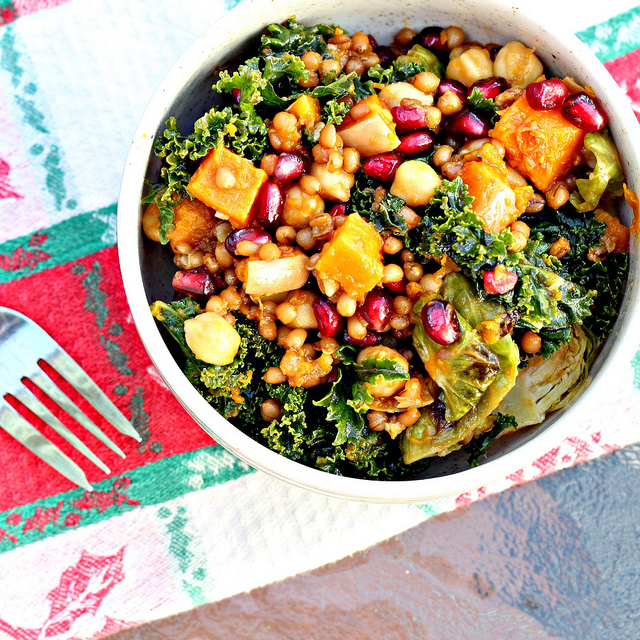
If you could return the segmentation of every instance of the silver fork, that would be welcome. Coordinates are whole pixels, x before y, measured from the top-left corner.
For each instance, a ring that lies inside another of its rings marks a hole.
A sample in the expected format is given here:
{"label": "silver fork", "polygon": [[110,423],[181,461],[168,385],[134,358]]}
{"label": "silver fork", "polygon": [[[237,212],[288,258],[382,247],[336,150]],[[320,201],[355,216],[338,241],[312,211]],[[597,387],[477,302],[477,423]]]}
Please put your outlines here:
{"label": "silver fork", "polygon": [[125,458],[123,451],[102,432],[45,373],[39,362],[45,361],[73,386],[107,421],[121,433],[140,441],[140,436],[129,422],[102,391],[70,356],[37,324],[22,314],[0,306],[0,427],[42,460],[75,484],[88,490],[93,490],[83,470],[54,444],[18,413],[5,399],[6,395],[11,395],[47,424],[82,454],[108,475],[111,470],[43,404],[23,382],[26,377],[76,421],[118,455]]}

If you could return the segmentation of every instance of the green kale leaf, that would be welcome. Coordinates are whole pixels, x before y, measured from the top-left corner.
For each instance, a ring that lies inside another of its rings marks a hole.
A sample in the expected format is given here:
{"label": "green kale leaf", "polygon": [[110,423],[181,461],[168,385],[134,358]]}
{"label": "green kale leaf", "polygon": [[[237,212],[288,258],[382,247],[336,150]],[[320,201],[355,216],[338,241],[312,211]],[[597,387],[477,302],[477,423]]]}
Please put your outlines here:
{"label": "green kale leaf", "polygon": [[[264,154],[267,142],[267,128],[262,118],[256,115],[251,101],[243,102],[244,111],[237,115],[230,106],[219,110],[213,108],[194,123],[193,133],[186,136],[179,131],[176,120],[173,116],[167,121],[165,132],[155,141],[154,150],[156,155],[164,160],[160,174],[162,189],[158,190],[155,200],[160,209],[161,217],[160,237],[163,244],[169,242],[166,233],[172,228],[173,218],[173,206],[176,200],[187,196],[186,188],[199,162],[213,149],[226,142],[232,150],[255,163],[259,161]],[[250,96],[256,95],[251,91]]]}
{"label": "green kale leaf", "polygon": [[302,55],[308,51],[315,51],[322,54],[327,50],[327,40],[334,36],[336,27],[323,24],[319,24],[307,27],[297,22],[293,15],[283,24],[272,24],[267,27],[261,38],[263,53]]}
{"label": "green kale leaf", "polygon": [[352,210],[357,212],[370,222],[379,232],[391,233],[400,236],[406,236],[408,230],[404,216],[400,213],[406,203],[403,199],[393,195],[387,191],[379,202],[376,201],[375,192],[377,188],[384,188],[381,182],[361,172],[357,172],[356,181],[351,193]]}
{"label": "green kale leaf", "polygon": [[486,451],[491,442],[507,431],[517,430],[518,424],[513,416],[499,413],[491,429],[471,441],[466,450],[469,455],[468,461],[470,467],[475,467],[479,465],[479,460],[482,455],[486,455]]}
{"label": "green kale leaf", "polygon": [[339,102],[337,98],[332,98],[326,102],[322,109],[322,121],[326,124],[340,125],[348,113],[349,113],[350,107],[348,102]]}
{"label": "green kale leaf", "polygon": [[241,338],[240,347],[233,362],[225,367],[208,364],[197,359],[187,344],[184,329],[184,321],[200,314],[203,310],[190,297],[170,303],[156,302],[151,305],[151,311],[155,318],[161,322],[178,344],[184,356],[184,371],[188,378],[205,398],[226,418],[236,418],[241,424],[252,425],[259,417],[260,402],[267,397],[266,384],[260,379],[268,367],[277,366],[284,350],[274,342],[266,340],[258,333],[256,324],[237,314],[235,327]]}
{"label": "green kale leaf", "polygon": [[306,419],[305,403],[308,393],[306,389],[290,386],[287,382],[276,385],[268,385],[268,393],[271,398],[279,400],[282,406],[282,413],[281,417],[271,422],[260,430],[260,434],[266,441],[269,448],[286,457],[295,460],[301,460],[307,453],[308,445],[313,442],[315,435],[309,432]]}
{"label": "green kale leaf", "polygon": [[585,327],[595,334],[597,340],[602,340],[609,334],[618,315],[628,276],[629,261],[627,253],[612,253],[598,263],[589,260],[590,249],[599,245],[606,229],[606,223],[596,220],[593,211],[577,211],[569,206],[561,208],[555,212],[555,220],[524,218],[532,230],[532,237],[543,238],[548,247],[559,238],[564,236],[569,242],[571,250],[559,260],[557,269],[560,274],[593,294],[589,316],[584,321]]}
{"label": "green kale leaf", "polygon": [[474,87],[467,100],[467,104],[487,116],[491,125],[495,124],[498,119],[497,109],[494,100],[485,98],[481,91],[476,87]]}
{"label": "green kale leaf", "polygon": [[471,206],[473,199],[468,193],[467,187],[459,177],[453,181],[443,180],[432,199],[421,223],[410,235],[409,247],[426,258],[440,258],[446,253],[461,267],[465,267],[477,277],[481,275],[481,271],[491,269],[505,261],[509,254],[508,247],[513,241],[513,236],[507,228],[498,234],[491,234],[484,231],[481,221]]}

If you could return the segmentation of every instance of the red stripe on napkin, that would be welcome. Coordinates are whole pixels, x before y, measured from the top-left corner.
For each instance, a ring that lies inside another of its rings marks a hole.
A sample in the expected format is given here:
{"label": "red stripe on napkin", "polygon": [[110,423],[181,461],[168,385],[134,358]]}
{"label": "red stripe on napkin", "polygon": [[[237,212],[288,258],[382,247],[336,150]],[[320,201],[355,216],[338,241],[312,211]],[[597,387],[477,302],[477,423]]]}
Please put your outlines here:
{"label": "red stripe on napkin", "polygon": [[[82,400],[78,402],[86,412],[128,456],[124,461],[62,413],[57,414],[111,469],[116,475],[158,459],[211,445],[213,441],[191,419],[164,384],[149,360],[132,321],[122,287],[116,248],[109,248],[70,264],[57,267],[0,286],[0,305],[12,308],[26,315],[42,326],[85,370],[135,425],[142,437],[141,444],[118,433]],[[73,485],[25,449],[0,429],[0,467],[3,471],[3,481],[0,485],[0,511],[72,489]],[[105,475],[46,426],[42,426],[42,431],[85,470],[90,482],[102,480]]]}

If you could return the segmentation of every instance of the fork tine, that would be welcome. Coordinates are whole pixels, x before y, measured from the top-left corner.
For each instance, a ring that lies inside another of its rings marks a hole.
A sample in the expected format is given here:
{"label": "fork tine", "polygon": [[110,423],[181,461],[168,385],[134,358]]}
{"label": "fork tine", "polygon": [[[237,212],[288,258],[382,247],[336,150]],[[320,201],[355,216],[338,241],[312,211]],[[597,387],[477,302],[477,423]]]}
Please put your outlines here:
{"label": "fork tine", "polygon": [[78,422],[108,447],[124,459],[126,457],[122,450],[105,435],[102,430],[89,419],[42,371],[36,371],[28,378]]}
{"label": "fork tine", "polygon": [[12,395],[48,425],[87,458],[107,474],[110,474],[110,468],[103,462],[76,436],[43,404],[36,397],[27,387],[23,387]]}
{"label": "fork tine", "polygon": [[49,440],[17,413],[13,409],[5,400],[0,398],[0,427],[38,457],[73,483],[89,491],[93,490],[81,468]]}
{"label": "fork tine", "polygon": [[141,437],[131,424],[104,393],[83,370],[66,352],[59,348],[50,355],[47,361],[53,367],[98,411],[119,431],[123,434],[132,437],[140,443]]}

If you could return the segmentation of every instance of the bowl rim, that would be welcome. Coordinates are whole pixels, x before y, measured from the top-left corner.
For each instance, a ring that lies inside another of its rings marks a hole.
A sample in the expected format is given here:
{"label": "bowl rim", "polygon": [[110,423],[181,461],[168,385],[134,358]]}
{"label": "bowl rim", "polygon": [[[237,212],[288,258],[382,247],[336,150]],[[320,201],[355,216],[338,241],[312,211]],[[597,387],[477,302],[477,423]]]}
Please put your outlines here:
{"label": "bowl rim", "polygon": [[[231,25],[242,22],[242,15],[252,5],[265,5],[269,0],[245,0],[212,24],[191,44],[169,71],[149,101],[134,134],[123,172],[118,203],[117,228],[119,262],[126,296],[133,319],[143,344],[153,364],[168,387],[197,424],[229,451],[249,465],[297,486],[335,497],[378,503],[413,503],[445,498],[475,490],[516,472],[545,454],[571,433],[579,416],[587,416],[606,381],[637,346],[632,330],[631,318],[640,311],[640,297],[629,294],[636,274],[630,270],[624,303],[626,323],[617,322],[615,329],[618,333],[594,378],[589,381],[589,393],[583,393],[569,408],[566,414],[557,416],[544,430],[514,449],[476,467],[433,478],[409,480],[385,481],[337,476],[288,459],[256,441],[226,420],[203,398],[187,379],[168,349],[147,304],[141,269],[140,197],[155,134],[175,96],[192,81],[195,72],[206,59],[215,43],[216,33],[229,33]],[[523,19],[552,37],[569,43],[574,54],[589,65],[591,78],[596,80],[600,88],[618,95],[615,119],[638,137],[640,130],[636,117],[621,90],[591,50],[573,34],[543,20],[529,10],[517,9]],[[483,3],[503,10],[514,5],[496,0]],[[634,248],[637,256],[637,237],[632,235]]]}

